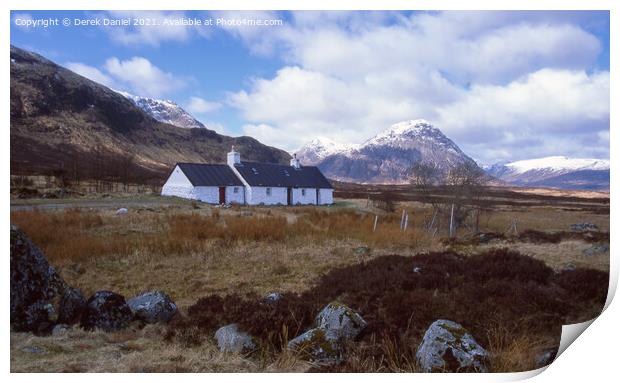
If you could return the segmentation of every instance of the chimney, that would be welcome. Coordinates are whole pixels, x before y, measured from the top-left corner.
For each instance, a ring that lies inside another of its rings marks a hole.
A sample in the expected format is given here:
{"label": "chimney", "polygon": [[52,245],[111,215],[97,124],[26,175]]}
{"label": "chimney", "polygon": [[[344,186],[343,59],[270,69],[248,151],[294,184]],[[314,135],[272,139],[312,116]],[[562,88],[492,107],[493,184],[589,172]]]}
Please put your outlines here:
{"label": "chimney", "polygon": [[231,150],[227,155],[227,163],[229,166],[233,166],[241,163],[240,157],[240,153],[235,151],[234,146],[234,144],[231,148]]}
{"label": "chimney", "polygon": [[299,159],[298,160],[296,155],[295,153],[293,157],[290,161],[290,166],[293,166],[294,168],[299,169],[301,165]]}

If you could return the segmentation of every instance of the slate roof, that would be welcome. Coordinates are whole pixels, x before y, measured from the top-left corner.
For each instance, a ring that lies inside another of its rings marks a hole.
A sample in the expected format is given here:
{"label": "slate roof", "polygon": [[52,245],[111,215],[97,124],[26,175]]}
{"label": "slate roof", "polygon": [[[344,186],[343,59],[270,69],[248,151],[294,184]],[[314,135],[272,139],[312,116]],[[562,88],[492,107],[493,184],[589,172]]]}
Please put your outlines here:
{"label": "slate roof", "polygon": [[218,164],[181,163],[176,163],[194,186],[243,186],[242,182],[228,165]]}
{"label": "slate roof", "polygon": [[327,188],[333,188],[327,179],[317,167],[313,166],[302,166],[298,169],[292,166],[268,163],[246,162],[241,162],[241,164],[236,164],[235,167],[248,184],[252,186],[277,187],[286,187]]}

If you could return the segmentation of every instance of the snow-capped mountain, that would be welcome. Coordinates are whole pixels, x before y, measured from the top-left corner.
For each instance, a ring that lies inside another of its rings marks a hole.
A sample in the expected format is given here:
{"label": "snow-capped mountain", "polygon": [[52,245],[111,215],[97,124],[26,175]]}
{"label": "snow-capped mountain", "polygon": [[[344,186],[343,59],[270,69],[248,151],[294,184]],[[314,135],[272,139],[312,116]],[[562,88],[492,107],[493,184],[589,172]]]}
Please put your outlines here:
{"label": "snow-capped mountain", "polygon": [[491,165],[483,168],[487,173],[508,183],[526,186],[538,186],[579,189],[609,189],[609,183],[610,161],[602,159],[570,158],[563,156],[553,156],[541,158],[524,160],[502,164]]}
{"label": "snow-capped mountain", "polygon": [[318,137],[305,145],[296,152],[298,158],[306,165],[316,165],[329,156],[334,154],[343,153],[353,149],[357,148],[357,145],[349,144],[339,144],[334,141],[324,137]]}
{"label": "snow-capped mountain", "polygon": [[359,145],[344,145],[331,142],[321,139],[315,140],[299,150],[297,154],[303,164],[316,164],[328,178],[344,181],[371,183],[408,183],[408,171],[415,163],[431,163],[436,165],[440,171],[444,172],[457,165],[468,163],[476,166],[475,162],[460,150],[458,146],[438,129],[425,120],[410,120],[395,124]]}
{"label": "snow-capped mountain", "polygon": [[206,126],[192,116],[186,111],[173,101],[167,100],[162,100],[138,96],[122,91],[115,91],[134,102],[134,104],[158,121],[170,124],[182,128],[206,128]]}

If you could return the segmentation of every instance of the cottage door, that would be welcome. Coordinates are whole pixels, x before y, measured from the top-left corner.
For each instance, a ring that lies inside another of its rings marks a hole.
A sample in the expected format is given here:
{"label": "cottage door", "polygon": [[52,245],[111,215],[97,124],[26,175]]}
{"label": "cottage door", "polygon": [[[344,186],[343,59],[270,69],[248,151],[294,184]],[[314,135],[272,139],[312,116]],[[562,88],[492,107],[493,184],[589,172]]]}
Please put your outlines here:
{"label": "cottage door", "polygon": [[316,204],[319,205],[321,204],[320,199],[320,193],[318,187],[316,190]]}
{"label": "cottage door", "polygon": [[292,205],[292,188],[288,187],[290,188],[287,188],[287,205]]}
{"label": "cottage door", "polygon": [[219,187],[219,202],[220,204],[224,204],[226,203],[225,198],[225,187]]}

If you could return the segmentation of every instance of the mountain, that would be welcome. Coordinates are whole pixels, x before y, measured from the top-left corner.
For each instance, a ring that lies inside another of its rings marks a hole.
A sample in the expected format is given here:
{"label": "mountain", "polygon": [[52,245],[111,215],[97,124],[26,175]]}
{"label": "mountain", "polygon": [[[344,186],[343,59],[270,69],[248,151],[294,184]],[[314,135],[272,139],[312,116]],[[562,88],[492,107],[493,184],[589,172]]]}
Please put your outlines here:
{"label": "mountain", "polygon": [[137,106],[158,121],[161,122],[182,128],[186,128],[190,129],[195,128],[206,128],[206,126],[192,116],[175,102],[168,100],[162,100],[138,96],[122,91],[115,90],[120,94],[131,100]]}
{"label": "mountain", "polygon": [[524,160],[503,164],[497,164],[483,168],[492,176],[509,183],[522,186],[531,186],[552,187],[568,189],[609,190],[610,164],[609,160],[577,158],[570,158],[562,156],[552,156],[541,158]]}
{"label": "mountain", "polygon": [[358,146],[354,145],[340,144],[323,137],[319,137],[311,141],[296,152],[297,157],[302,160],[303,164],[308,165],[314,165],[318,164],[323,160],[333,154],[343,153],[356,148]]}
{"label": "mountain", "polygon": [[250,137],[227,137],[205,128],[195,129],[183,129],[158,121],[138,107],[135,103],[118,93],[56,64],[37,54],[11,46],[10,53],[10,128],[11,174],[49,174],[53,172],[70,172],[77,177],[92,177],[117,178],[131,173],[134,178],[154,178],[160,181],[175,162],[225,162],[226,154],[233,144],[247,160],[280,163],[288,163],[290,155],[284,151],[264,145]]}
{"label": "mountain", "polygon": [[299,150],[297,154],[303,164],[315,164],[324,172],[327,177],[340,181],[370,183],[391,183],[400,184],[408,182],[408,171],[416,163],[433,164],[444,174],[450,169],[458,165],[467,164],[477,167],[476,162],[462,152],[458,146],[438,129],[425,120],[411,120],[397,123],[360,145],[339,145],[321,140],[315,140]]}

